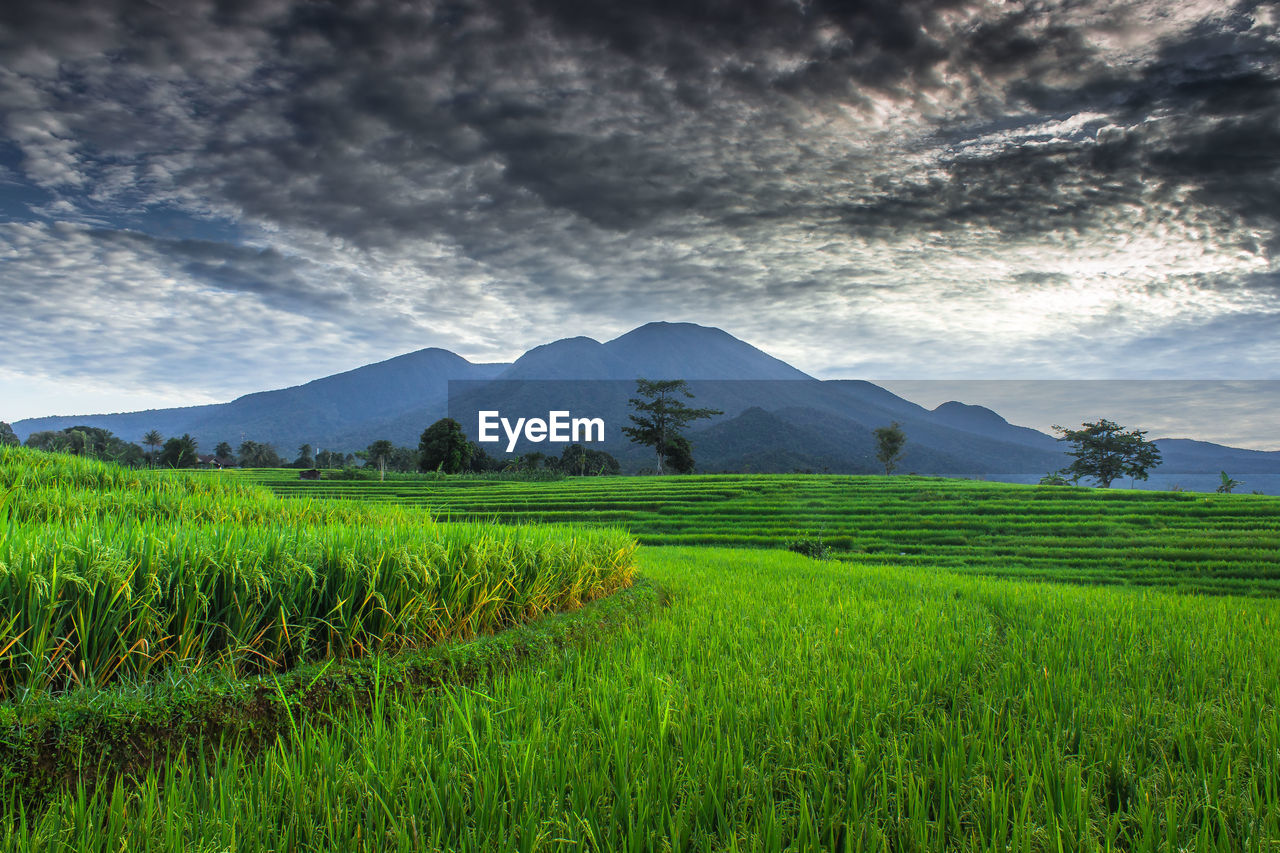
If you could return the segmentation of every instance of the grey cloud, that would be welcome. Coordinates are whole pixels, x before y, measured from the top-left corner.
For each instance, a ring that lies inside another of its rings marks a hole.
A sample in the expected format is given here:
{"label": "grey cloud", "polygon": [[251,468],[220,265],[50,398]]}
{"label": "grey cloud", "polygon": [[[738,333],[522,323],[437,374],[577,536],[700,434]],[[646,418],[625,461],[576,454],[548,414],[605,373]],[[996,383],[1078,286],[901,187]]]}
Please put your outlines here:
{"label": "grey cloud", "polygon": [[[649,319],[689,319],[727,327],[811,371],[824,364],[970,370],[1016,358],[1051,367],[1095,333],[1110,342],[1080,370],[1103,373],[1116,358],[1138,370],[1157,352],[1175,369],[1229,361],[1227,328],[1237,323],[1244,363],[1263,373],[1280,365],[1263,336],[1275,319],[1280,91],[1276,31],[1246,6],[1196,20],[1181,4],[890,2],[644,2],[625,4],[530,0],[511,3],[10,3],[0,9],[1,131],[24,155],[12,178],[45,189],[30,219],[48,227],[42,240],[14,244],[5,258],[61,294],[53,246],[64,240],[106,305],[142,311],[141,291],[164,306],[180,295],[213,312],[265,312],[224,341],[213,325],[183,325],[205,357],[244,370],[253,335],[306,342],[305,328],[379,357],[430,343],[502,359],[563,332],[603,337]],[[167,239],[162,218],[175,209],[197,222],[230,223],[253,242]],[[1106,278],[1121,237],[1136,245],[1124,282]],[[1024,312],[999,335],[981,333],[977,313]],[[171,352],[156,330],[145,330],[131,359]],[[0,290],[30,300],[19,272],[0,272]],[[80,307],[37,300],[71,330]],[[59,233],[50,221],[92,223],[93,229]],[[1177,349],[1180,335],[1202,336],[1204,350]],[[1096,304],[1066,304],[1081,287]]]}

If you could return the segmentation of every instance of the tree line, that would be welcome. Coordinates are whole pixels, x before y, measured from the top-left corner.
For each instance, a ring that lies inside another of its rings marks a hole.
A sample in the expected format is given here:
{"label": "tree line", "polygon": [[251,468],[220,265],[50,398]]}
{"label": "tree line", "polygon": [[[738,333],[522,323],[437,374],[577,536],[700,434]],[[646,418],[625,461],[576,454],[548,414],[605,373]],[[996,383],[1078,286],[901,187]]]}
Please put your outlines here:
{"label": "tree line", "polygon": [[[188,434],[166,438],[152,429],[137,444],[120,438],[107,429],[85,425],[32,433],[24,445],[39,450],[89,456],[125,465],[179,468],[234,466],[248,468],[355,469],[357,461],[383,478],[387,472],[437,472],[447,474],[546,470],[573,476],[621,474],[619,461],[609,453],[576,443],[564,447],[558,455],[532,451],[514,459],[495,458],[467,437],[459,422],[445,417],[424,429],[417,448],[399,446],[383,438],[354,453],[323,449],[315,453],[310,443],[301,445],[293,461],[286,461],[271,444],[245,440],[235,449],[227,442],[219,442],[211,456],[200,456],[197,441]],[[1067,466],[1042,477],[1040,485],[1073,485],[1088,477],[1105,489],[1122,476],[1143,481],[1162,462],[1159,448],[1139,429],[1128,429],[1103,417],[1076,429],[1054,426],[1073,461]],[[683,400],[694,398],[685,380],[637,380],[637,396],[630,399],[632,425],[622,429],[633,443],[653,448],[658,472],[690,473],[695,469],[691,443],[683,431],[694,421],[724,414],[721,410],[691,407]],[[908,439],[899,422],[874,430],[878,458],[888,475],[894,473]],[[9,424],[0,421],[0,445],[16,445],[20,442]],[[1229,492],[1243,484],[1223,473],[1218,492]]]}

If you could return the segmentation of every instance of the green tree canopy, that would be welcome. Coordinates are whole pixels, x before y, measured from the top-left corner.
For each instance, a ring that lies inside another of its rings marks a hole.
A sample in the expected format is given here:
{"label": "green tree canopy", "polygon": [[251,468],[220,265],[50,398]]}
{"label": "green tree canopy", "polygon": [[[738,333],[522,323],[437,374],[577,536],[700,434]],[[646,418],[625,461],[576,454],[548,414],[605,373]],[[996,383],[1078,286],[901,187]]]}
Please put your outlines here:
{"label": "green tree canopy", "polygon": [[157,450],[163,446],[165,440],[162,434],[156,429],[151,429],[142,437],[142,444],[147,447],[153,450]]}
{"label": "green tree canopy", "polygon": [[[684,454],[690,450],[687,439],[684,446],[675,443],[684,428],[693,421],[712,417],[724,413],[717,409],[689,407],[681,398],[691,399],[695,396],[689,391],[686,380],[650,380],[637,378],[637,396],[628,400],[635,413],[629,416],[634,426],[623,428],[623,432],[635,443],[655,448],[659,474],[663,473],[668,451],[674,449],[684,465]],[[688,452],[688,467],[692,470],[692,454]]]}
{"label": "green tree canopy", "polygon": [[354,458],[353,454],[325,449],[316,454],[316,466],[321,468],[330,469],[342,468],[353,464]]}
{"label": "green tree canopy", "polygon": [[693,473],[695,466],[690,442],[685,436],[677,434],[670,438],[663,450],[662,457],[667,467],[679,474],[688,474]]}
{"label": "green tree canopy", "polygon": [[384,478],[387,467],[395,450],[395,446],[390,440],[380,439],[373,442],[363,451],[357,454],[364,458],[367,466],[379,470],[380,479]]}
{"label": "green tree canopy", "polygon": [[67,453],[72,452],[73,440],[66,432],[58,430],[36,431],[28,435],[24,446],[34,449],[47,452],[60,452]]}
{"label": "green tree canopy", "polygon": [[177,468],[187,468],[195,466],[198,461],[196,441],[187,433],[182,436],[168,439],[165,443],[159,457],[159,464],[164,467]]}
{"label": "green tree canopy", "polygon": [[57,431],[40,431],[29,435],[25,446],[42,451],[68,453],[110,461],[129,466],[140,466],[144,460],[143,451],[138,445],[125,441],[104,428],[79,425]]}
{"label": "green tree canopy", "polygon": [[283,467],[283,461],[272,444],[246,440],[238,447],[237,462],[243,468],[274,468]]}
{"label": "green tree canopy", "polygon": [[472,447],[459,423],[451,418],[443,418],[426,428],[420,437],[419,450],[419,465],[422,471],[441,471],[447,474],[455,474],[468,469],[472,456]]}
{"label": "green tree canopy", "polygon": [[1125,476],[1147,481],[1149,469],[1158,466],[1162,460],[1160,450],[1154,443],[1145,440],[1146,431],[1136,429],[1125,431],[1124,427],[1104,418],[1094,422],[1083,423],[1080,429],[1070,429],[1055,425],[1054,429],[1061,433],[1058,440],[1066,442],[1072,447],[1067,452],[1076,459],[1065,469],[1073,478],[1092,477],[1103,488],[1108,488],[1115,479]]}
{"label": "green tree canopy", "polygon": [[607,452],[587,447],[579,443],[573,443],[565,447],[561,454],[559,467],[563,472],[572,476],[615,475],[622,471],[617,459]]}
{"label": "green tree canopy", "polygon": [[312,446],[308,443],[304,443],[298,447],[298,456],[294,463],[294,467],[310,469],[316,467]]}
{"label": "green tree canopy", "polygon": [[884,466],[886,475],[891,475],[901,455],[903,447],[906,441],[906,436],[898,422],[893,422],[890,426],[877,428],[874,432],[877,440],[877,458]]}
{"label": "green tree canopy", "polygon": [[232,446],[228,442],[224,441],[215,446],[214,455],[223,459],[234,460],[235,456]]}
{"label": "green tree canopy", "polygon": [[1217,493],[1228,494],[1232,493],[1235,489],[1245,484],[1244,483],[1229,476],[1226,471],[1221,471],[1220,476],[1220,483],[1215,490]]}
{"label": "green tree canopy", "polygon": [[19,445],[20,441],[10,425],[6,422],[0,421],[0,446],[8,445],[15,446]]}

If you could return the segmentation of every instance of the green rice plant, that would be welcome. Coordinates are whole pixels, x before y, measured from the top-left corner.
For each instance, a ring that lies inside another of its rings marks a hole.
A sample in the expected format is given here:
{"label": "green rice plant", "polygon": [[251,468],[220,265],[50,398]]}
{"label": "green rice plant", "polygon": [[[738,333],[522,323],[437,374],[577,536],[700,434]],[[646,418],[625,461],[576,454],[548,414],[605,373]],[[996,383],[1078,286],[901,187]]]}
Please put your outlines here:
{"label": "green rice plant", "polygon": [[316,659],[359,655],[497,630],[549,611],[572,608],[631,583],[635,542],[618,530],[577,531],[560,527],[494,527],[478,523],[438,524],[420,509],[277,498],[258,486],[185,474],[129,471],[95,461],[3,448],[0,483],[7,485],[0,523],[0,616],[7,624],[0,641],[0,696],[26,695],[78,686],[104,686],[120,678],[145,679],[162,670],[214,667],[232,673],[273,671]]}
{"label": "green rice plant", "polygon": [[196,849],[458,851],[516,850],[1011,851],[1273,851],[1280,834],[1280,667],[1272,651],[1280,613],[1276,600],[994,580],[933,570],[813,561],[785,551],[645,548],[640,569],[673,589],[673,604],[629,637],[621,637],[482,683],[409,697],[387,682],[368,710],[300,720],[294,733],[259,752],[228,746],[213,756],[175,757],[164,767],[127,785],[70,791],[37,808],[9,799],[0,850]]}
{"label": "green rice plant", "polygon": [[443,479],[392,484],[299,483],[291,472],[255,471],[235,475],[270,487],[276,494],[346,499],[355,506],[421,507],[442,518],[525,523],[624,526],[643,544],[786,548],[799,531],[821,530],[832,557],[850,562],[932,567],[956,572],[1096,584],[1160,585],[1198,593],[1280,594],[1280,497],[1034,487],[929,477],[867,477],[824,475],[700,475],[666,478],[573,478],[557,483],[489,482]]}

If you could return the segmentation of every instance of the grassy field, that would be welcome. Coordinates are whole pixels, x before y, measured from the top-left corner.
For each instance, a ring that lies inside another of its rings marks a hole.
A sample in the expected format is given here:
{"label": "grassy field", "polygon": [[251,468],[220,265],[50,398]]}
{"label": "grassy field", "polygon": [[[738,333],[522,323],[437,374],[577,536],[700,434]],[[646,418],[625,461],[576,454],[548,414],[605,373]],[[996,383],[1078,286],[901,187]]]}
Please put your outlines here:
{"label": "grassy field", "polygon": [[[471,682],[409,692],[374,678],[371,705],[317,706],[266,742],[223,741],[99,785],[71,784],[34,800],[0,777],[0,849],[20,851],[494,850],[687,851],[1280,851],[1280,519],[1280,499],[1026,487],[921,478],[728,476],[540,481],[431,480],[298,482],[295,471],[141,475],[63,458],[44,469],[33,456],[0,456],[0,520],[0,618],[56,625],[64,644],[120,634],[113,617],[173,626],[174,602],[216,601],[195,637],[215,638],[236,612],[246,627],[264,602],[233,590],[242,566],[259,565],[268,591],[312,617],[309,637],[331,636],[322,608],[358,599],[316,568],[379,565],[379,606],[340,621],[357,627],[397,613],[420,559],[484,579],[476,595],[439,582],[430,591],[454,617],[497,595],[497,617],[462,630],[482,630],[536,615],[520,602],[555,600],[585,575],[578,559],[602,566],[605,581],[636,570],[671,593],[671,605],[637,626]],[[373,673],[397,645],[304,644],[314,656],[373,653]],[[815,560],[784,550],[791,539],[822,536],[841,559]],[[9,677],[42,665],[24,631],[25,661],[10,655]],[[229,633],[246,636],[279,620],[276,609],[262,622]],[[190,579],[190,594],[149,596]],[[623,527],[647,543],[632,555]]]}
{"label": "grassy field", "polygon": [[383,694],[371,713],[346,714],[306,728],[260,755],[227,748],[215,762],[174,762],[161,773],[92,793],[74,791],[36,810],[11,802],[0,840],[10,850],[476,850],[1275,851],[1280,843],[1280,659],[1274,654],[1280,611],[1273,600],[983,579],[936,571],[820,562],[782,551],[646,547],[640,570],[672,588],[674,604],[639,632],[470,689],[450,689],[410,700]]}
{"label": "grassy field", "polygon": [[634,573],[634,540],[618,531],[435,522],[427,512],[326,501],[281,499],[254,485],[191,475],[127,470],[89,460],[0,446],[0,698],[143,679],[173,671],[213,668],[237,673],[270,672],[306,661],[335,659],[496,630],[544,613],[573,607],[627,585]]}
{"label": "grassy field", "polygon": [[840,559],[869,564],[929,567],[963,573],[1077,582],[1170,585],[1193,591],[1270,595],[1280,594],[1280,497],[1022,486],[939,478],[800,475],[717,475],[686,477],[577,478],[553,482],[497,482],[473,479],[373,481],[300,481],[295,471],[242,471],[229,475],[264,484],[280,495],[349,498],[368,504],[418,506],[443,517],[504,522],[555,522],[626,527],[644,544],[780,547],[796,537],[822,538]]}

